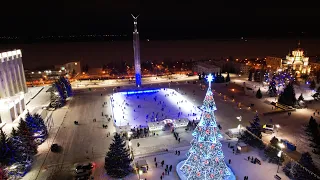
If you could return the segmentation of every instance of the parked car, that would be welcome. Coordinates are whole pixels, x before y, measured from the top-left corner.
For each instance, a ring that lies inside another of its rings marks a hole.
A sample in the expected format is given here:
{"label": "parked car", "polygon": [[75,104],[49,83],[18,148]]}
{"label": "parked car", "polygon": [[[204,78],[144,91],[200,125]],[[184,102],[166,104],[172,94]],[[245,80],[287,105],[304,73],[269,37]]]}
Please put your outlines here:
{"label": "parked car", "polygon": [[78,178],[76,179],[82,178],[86,179],[87,177],[87,180],[90,176],[92,172],[91,171],[91,170],[80,169],[75,171],[74,172],[74,176]]}
{"label": "parked car", "polygon": [[262,126],[264,127],[263,128],[264,132],[272,132],[273,134],[274,130],[274,125],[272,124],[266,124]]}
{"label": "parked car", "polygon": [[82,170],[92,170],[94,168],[95,164],[92,162],[86,162],[88,163],[76,164],[75,166],[75,170],[76,172]]}

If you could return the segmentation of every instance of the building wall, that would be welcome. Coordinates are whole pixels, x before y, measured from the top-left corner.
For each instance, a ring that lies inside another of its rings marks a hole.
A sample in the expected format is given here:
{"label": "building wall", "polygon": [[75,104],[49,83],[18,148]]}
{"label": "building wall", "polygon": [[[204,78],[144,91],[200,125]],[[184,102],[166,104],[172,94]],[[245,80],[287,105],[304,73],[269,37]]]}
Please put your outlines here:
{"label": "building wall", "polygon": [[266,63],[267,67],[274,71],[279,70],[277,69],[282,68],[282,58],[277,57],[273,57],[269,56],[267,57],[266,58]]}
{"label": "building wall", "polygon": [[240,70],[239,73],[243,75],[248,75],[251,69],[251,66],[245,65],[246,64],[241,64],[239,70]]}
{"label": "building wall", "polygon": [[20,92],[22,92],[26,93],[27,91],[26,81],[25,78],[22,61],[22,55],[20,50],[14,50],[16,51],[11,51],[0,53],[0,81],[1,79],[0,87],[1,85],[0,94],[0,98],[4,98],[12,96]]}
{"label": "building wall", "polygon": [[1,121],[7,123],[11,122],[15,119],[25,110],[24,93],[27,93],[27,87],[26,82],[22,60],[22,55],[21,50],[16,50],[10,51],[0,53],[0,117]]}
{"label": "building wall", "polygon": [[78,62],[71,62],[67,63],[64,65],[63,65],[68,73],[73,73],[73,69],[74,70],[76,74],[81,73],[81,66],[80,61],[76,61]]}
{"label": "building wall", "polygon": [[202,63],[198,63],[200,64],[196,64],[193,68],[193,71],[198,73],[202,73],[204,72],[206,74],[213,73],[217,73],[221,71],[221,68],[210,64]]}

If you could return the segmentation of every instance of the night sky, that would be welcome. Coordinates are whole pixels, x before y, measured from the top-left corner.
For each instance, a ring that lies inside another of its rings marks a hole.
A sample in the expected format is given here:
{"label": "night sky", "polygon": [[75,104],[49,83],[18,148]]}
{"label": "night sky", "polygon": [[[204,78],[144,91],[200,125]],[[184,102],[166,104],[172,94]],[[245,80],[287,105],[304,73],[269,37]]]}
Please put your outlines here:
{"label": "night sky", "polygon": [[299,36],[303,35],[316,36],[319,25],[319,8],[313,8],[319,6],[304,2],[286,2],[273,4],[268,2],[256,1],[256,3],[240,1],[227,3],[212,1],[145,1],[147,2],[128,0],[95,0],[85,1],[81,0],[39,1],[40,0],[32,1],[19,0],[17,1],[8,1],[2,2],[2,7],[0,12],[1,18],[1,26],[0,35],[12,35],[30,37],[45,35],[95,34],[125,34],[132,35],[132,24],[131,13],[140,14],[139,21],[139,31],[143,33],[142,38],[163,39],[204,38],[234,37],[249,36],[283,36],[290,35]]}

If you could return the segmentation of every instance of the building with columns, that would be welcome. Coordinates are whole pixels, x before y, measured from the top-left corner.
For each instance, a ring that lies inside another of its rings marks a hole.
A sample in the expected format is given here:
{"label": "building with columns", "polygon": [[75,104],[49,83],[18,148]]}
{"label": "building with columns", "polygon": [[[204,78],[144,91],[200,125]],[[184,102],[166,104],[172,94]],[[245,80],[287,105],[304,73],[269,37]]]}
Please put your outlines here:
{"label": "building with columns", "polygon": [[294,50],[293,49],[292,53],[287,55],[285,60],[283,60],[283,69],[287,69],[291,70],[296,73],[299,78],[301,74],[308,74],[310,73],[309,58],[310,57],[306,57],[304,53],[304,50],[300,48],[298,48]]}
{"label": "building with columns", "polygon": [[26,107],[24,100],[24,95],[27,91],[26,81],[24,71],[22,60],[22,55],[21,50],[14,50],[12,51],[0,52],[0,123],[9,123],[14,121],[19,115],[23,113]]}

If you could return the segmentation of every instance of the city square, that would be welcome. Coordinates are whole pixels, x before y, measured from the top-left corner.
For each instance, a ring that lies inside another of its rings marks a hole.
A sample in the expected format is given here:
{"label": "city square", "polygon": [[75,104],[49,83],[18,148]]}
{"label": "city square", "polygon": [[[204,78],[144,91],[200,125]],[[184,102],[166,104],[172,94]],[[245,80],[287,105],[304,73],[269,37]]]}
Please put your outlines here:
{"label": "city square", "polygon": [[[0,29],[0,180],[190,180],[320,180],[320,79],[319,34],[313,26],[317,23],[317,16],[308,14],[316,9],[300,8],[302,16],[289,17],[297,10],[290,7],[264,6],[264,9],[248,7],[216,7],[212,12],[212,5],[196,2],[177,3],[153,2],[150,8],[143,3],[129,2],[97,2],[90,4],[75,2],[46,6],[29,2],[16,11],[15,15],[4,17],[5,28]],[[292,24],[297,22],[304,25],[297,29],[292,26],[278,26],[285,23]],[[44,17],[49,21],[40,21],[38,17]],[[302,24],[314,18],[310,25]],[[3,13],[11,14],[4,8]]]}

